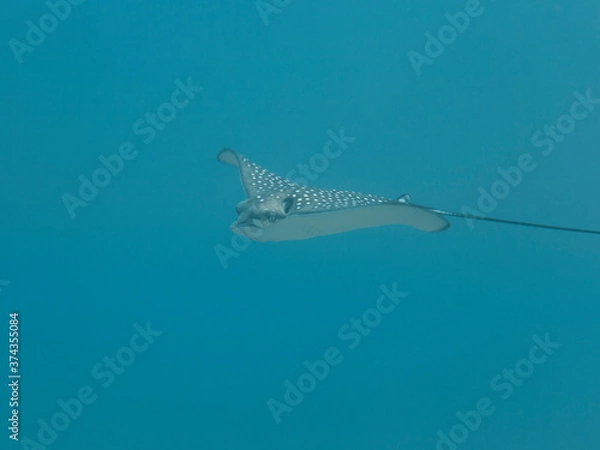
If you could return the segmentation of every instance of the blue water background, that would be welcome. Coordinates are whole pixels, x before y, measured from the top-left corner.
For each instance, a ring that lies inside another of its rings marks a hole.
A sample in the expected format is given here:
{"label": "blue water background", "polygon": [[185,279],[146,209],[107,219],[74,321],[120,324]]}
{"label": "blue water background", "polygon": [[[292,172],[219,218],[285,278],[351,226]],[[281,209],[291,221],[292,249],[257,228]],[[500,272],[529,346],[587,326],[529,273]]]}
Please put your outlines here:
{"label": "blue water background", "polygon": [[[484,12],[418,77],[406,54],[412,50],[423,53],[427,32],[436,33],[447,21],[443,14],[464,10],[465,1],[291,2],[263,22],[254,1],[84,2],[19,65],[7,42],[25,37],[25,20],[37,21],[48,9],[40,0],[5,5],[0,22],[4,45],[0,56],[2,105],[0,279],[11,281],[0,293],[7,328],[9,310],[20,313],[20,445],[1,435],[2,448],[25,448],[24,439],[38,440],[39,420],[48,421],[61,410],[57,402],[76,396],[80,388],[89,385],[97,396],[47,449],[146,449],[435,449],[441,432],[446,434],[481,398],[490,397],[496,409],[456,448],[494,450],[599,448],[599,236],[479,223],[472,230],[463,219],[453,219],[449,231],[434,235],[403,227],[379,228],[296,242],[253,244],[240,251],[233,249],[229,224],[235,220],[234,206],[244,198],[236,171],[215,161],[220,148],[231,147],[280,175],[322,152],[330,130],[356,138],[314,183],[317,187],[355,190],[394,198],[408,191],[415,203],[453,210],[477,206],[478,187],[489,190],[500,169],[515,165],[521,153],[532,153],[538,165],[489,214],[495,217],[600,229],[598,200],[600,105],[546,157],[530,142],[533,134],[569,111],[576,91],[600,97],[600,7],[597,2],[481,1]],[[100,166],[97,157],[114,153],[125,140],[134,143],[140,154],[72,219],[60,198],[66,193],[77,195],[80,174],[89,177]],[[318,360],[333,345],[345,359],[277,424],[266,403],[272,398],[283,402],[286,380],[296,381],[306,370],[302,362]],[[178,81],[189,79],[205,89],[147,145],[131,131],[134,122],[169,99]],[[535,337],[547,334],[561,346],[505,401],[490,386],[491,379],[527,356]],[[341,326],[373,307],[385,284],[409,294],[353,351],[338,335]],[[163,332],[107,389],[92,374],[92,368],[128,344],[138,323]],[[217,252],[225,247],[236,254],[223,263]],[[4,426],[10,409],[5,401],[1,408]]]}

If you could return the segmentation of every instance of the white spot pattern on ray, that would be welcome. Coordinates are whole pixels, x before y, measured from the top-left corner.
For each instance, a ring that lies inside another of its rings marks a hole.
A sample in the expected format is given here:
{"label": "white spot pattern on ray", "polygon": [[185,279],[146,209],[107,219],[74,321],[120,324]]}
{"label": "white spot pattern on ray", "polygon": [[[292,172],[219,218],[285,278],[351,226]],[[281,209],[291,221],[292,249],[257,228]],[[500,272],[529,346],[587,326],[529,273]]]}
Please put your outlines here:
{"label": "white spot pattern on ray", "polygon": [[394,200],[372,195],[340,190],[327,190],[300,185],[275,174],[263,168],[244,157],[240,155],[242,180],[248,196],[257,198],[261,203],[270,198],[279,198],[291,196],[294,200],[294,206],[290,214],[299,213],[317,212],[329,210],[343,209],[394,202]]}

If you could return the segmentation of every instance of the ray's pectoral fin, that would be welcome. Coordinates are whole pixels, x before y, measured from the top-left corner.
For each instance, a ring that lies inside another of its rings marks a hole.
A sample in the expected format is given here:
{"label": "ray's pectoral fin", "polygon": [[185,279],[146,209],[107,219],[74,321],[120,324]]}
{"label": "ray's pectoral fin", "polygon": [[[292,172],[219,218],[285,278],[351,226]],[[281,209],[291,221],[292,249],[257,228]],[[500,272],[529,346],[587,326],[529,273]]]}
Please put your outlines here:
{"label": "ray's pectoral fin", "polygon": [[404,225],[413,227],[426,232],[439,232],[447,229],[451,225],[444,217],[418,206],[391,202],[387,204],[374,205],[328,211],[319,213],[292,214],[275,226],[265,229],[263,240],[268,241],[297,240],[346,232],[354,230],[391,225]]}
{"label": "ray's pectoral fin", "polygon": [[217,156],[218,161],[222,162],[222,163],[236,167],[239,167],[240,163],[240,158],[238,154],[232,150],[227,148],[220,151]]}
{"label": "ray's pectoral fin", "polygon": [[264,200],[267,196],[276,192],[282,194],[290,191],[290,189],[298,189],[298,185],[263,168],[241,155],[230,149],[222,149],[217,156],[218,161],[231,166],[238,167],[241,184],[248,198],[255,198],[259,200]]}

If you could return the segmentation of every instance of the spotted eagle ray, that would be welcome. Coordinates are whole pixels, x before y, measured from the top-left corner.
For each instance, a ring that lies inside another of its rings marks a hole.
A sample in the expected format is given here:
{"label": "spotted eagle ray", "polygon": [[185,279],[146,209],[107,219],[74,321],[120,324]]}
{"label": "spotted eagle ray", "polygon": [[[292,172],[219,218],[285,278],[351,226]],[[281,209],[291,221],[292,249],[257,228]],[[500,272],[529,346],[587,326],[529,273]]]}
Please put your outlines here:
{"label": "spotted eagle ray", "polygon": [[573,232],[600,234],[600,230],[572,228],[501,219],[453,212],[412,204],[409,195],[405,194],[396,199],[392,199],[373,195],[341,190],[316,188],[298,184],[275,174],[269,171],[230,149],[224,149],[219,152],[217,159],[221,162],[238,168],[242,185],[247,198],[236,206],[238,218],[230,227],[231,231],[255,241],[261,242],[299,240],[345,232],[358,229],[398,224],[410,226],[426,232],[439,232],[449,228],[450,222],[443,216],[458,217],[468,219]]}

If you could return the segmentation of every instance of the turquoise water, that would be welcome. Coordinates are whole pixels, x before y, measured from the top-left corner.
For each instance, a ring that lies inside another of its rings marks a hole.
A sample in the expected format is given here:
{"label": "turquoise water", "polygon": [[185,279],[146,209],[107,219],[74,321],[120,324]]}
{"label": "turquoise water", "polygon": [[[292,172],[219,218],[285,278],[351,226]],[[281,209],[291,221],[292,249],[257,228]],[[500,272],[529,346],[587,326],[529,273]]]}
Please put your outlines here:
{"label": "turquoise water", "polygon": [[451,219],[451,229],[434,235],[406,227],[375,228],[301,241],[253,244],[234,237],[228,227],[236,218],[235,205],[245,198],[235,169],[217,163],[218,150],[229,146],[276,174],[307,178],[313,186],[364,192],[394,198],[409,192],[415,204],[509,219],[592,229],[600,228],[597,204],[598,132],[600,123],[599,6],[597,2],[402,1],[360,2],[247,1],[195,2],[37,2],[6,5],[0,23],[5,47],[1,55],[4,144],[0,151],[0,202],[4,216],[0,226],[0,302],[5,317],[1,335],[9,333],[9,312],[18,312],[18,384],[11,378],[6,357],[4,403],[2,449],[367,449],[371,450],[556,449],[599,448],[600,408],[598,348],[599,236]]}

